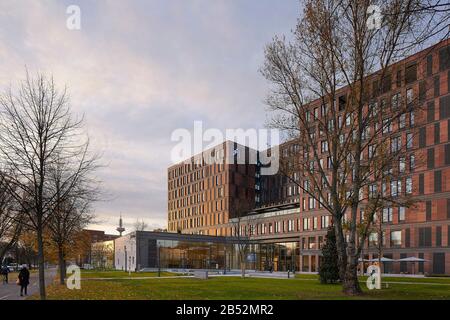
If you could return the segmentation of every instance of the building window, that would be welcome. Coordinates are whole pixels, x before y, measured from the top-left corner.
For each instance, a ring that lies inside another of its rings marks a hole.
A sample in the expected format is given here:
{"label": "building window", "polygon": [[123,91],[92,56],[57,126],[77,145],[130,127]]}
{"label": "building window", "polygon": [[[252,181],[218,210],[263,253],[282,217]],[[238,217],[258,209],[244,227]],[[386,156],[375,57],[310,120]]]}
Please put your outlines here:
{"label": "building window", "polygon": [[439,50],[439,70],[442,71],[443,71],[450,68],[450,45]]}
{"label": "building window", "polygon": [[433,65],[433,58],[432,54],[431,54],[427,56],[427,62],[426,67],[427,65],[426,72],[427,76],[431,76],[432,75]]}
{"label": "building window", "polygon": [[373,184],[369,185],[369,196],[370,198],[374,198],[377,194],[377,186],[376,184]]}
{"label": "building window", "polygon": [[309,222],[309,218],[303,218],[303,230],[309,230],[310,228]]}
{"label": "building window", "polygon": [[413,103],[414,97],[414,93],[412,88],[408,88],[406,92],[407,104],[407,105],[411,105],[409,104]]}
{"label": "building window", "polygon": [[405,220],[405,216],[406,208],[404,207],[399,207],[398,212],[399,214],[398,219],[399,221],[403,221]]}
{"label": "building window", "polygon": [[415,158],[414,154],[411,154],[409,157],[409,168],[411,172],[414,171],[415,167]]}
{"label": "building window", "polygon": [[407,149],[411,149],[413,146],[413,135],[412,133],[408,133],[406,136],[406,147]]}
{"label": "building window", "polygon": [[392,153],[396,153],[396,152],[400,151],[401,147],[401,137],[399,136],[391,139],[391,151]]}
{"label": "building window", "polygon": [[351,124],[351,120],[352,116],[351,114],[347,114],[346,117],[345,122],[346,126],[350,126]]}
{"label": "building window", "polygon": [[399,160],[399,173],[404,173],[406,168],[406,161],[404,157],[400,157]]}
{"label": "building window", "polygon": [[310,211],[311,209],[315,209],[315,199],[311,197],[309,199],[309,207]]}
{"label": "building window", "polygon": [[436,246],[438,247],[442,246],[442,228],[441,226],[437,226],[436,229]]}
{"label": "building window", "polygon": [[383,134],[389,133],[392,132],[392,121],[389,119],[384,119],[383,122],[383,128],[382,130]]}
{"label": "building window", "polygon": [[419,228],[419,247],[430,247],[431,245],[431,227],[427,227],[423,228]]}
{"label": "building window", "polygon": [[329,226],[329,216],[321,216],[321,227],[322,229],[330,227]]}
{"label": "building window", "polygon": [[375,156],[376,148],[376,146],[374,145],[369,145],[368,148],[368,158],[371,159],[372,159],[373,156]]}
{"label": "building window", "polygon": [[294,231],[294,220],[288,220],[288,232],[290,232]]}
{"label": "building window", "polygon": [[435,155],[434,148],[431,148],[427,150],[427,168],[429,169],[433,169],[435,165]]}
{"label": "building window", "polygon": [[406,124],[406,114],[402,114],[399,118],[399,128],[401,129],[405,128]]}
{"label": "building window", "polygon": [[[444,148],[444,161],[445,165],[450,165],[450,144],[446,144]],[[450,126],[449,125],[449,129],[448,127],[449,132],[450,133]],[[450,141],[450,135],[449,133],[449,139]],[[450,121],[449,120],[449,124],[450,125]]]}
{"label": "building window", "polygon": [[402,242],[401,241],[401,231],[393,231],[392,230],[390,239],[391,241],[391,246],[401,246]]}
{"label": "building window", "polygon": [[377,246],[378,244],[378,233],[374,232],[372,232],[371,234],[370,232],[369,239],[369,245],[372,246]]}
{"label": "building window", "polygon": [[401,192],[401,181],[399,180],[394,180],[390,182],[391,192],[391,196],[393,197],[397,197]]}
{"label": "building window", "polygon": [[411,177],[407,177],[406,180],[405,186],[405,190],[406,194],[411,194],[413,190],[412,178]]}
{"label": "building window", "polygon": [[316,249],[315,237],[309,237],[308,240],[308,248],[312,250],[315,249]]}
{"label": "building window", "polygon": [[399,109],[398,108],[400,103],[401,97],[400,93],[396,93],[398,94],[394,94],[391,98],[391,106],[393,110]]}
{"label": "building window", "polygon": [[415,122],[415,116],[413,111],[409,112],[409,126],[412,127],[414,126]]}
{"label": "building window", "polygon": [[434,172],[434,186],[435,192],[442,192],[442,171],[440,170],[438,170]]}
{"label": "building window", "polygon": [[406,67],[405,74],[405,83],[408,84],[409,84],[417,80],[417,64],[415,63],[412,64]]}
{"label": "building window", "polygon": [[383,211],[382,222],[386,223],[387,222],[392,222],[393,218],[393,208],[384,208]]}
{"label": "building window", "polygon": [[314,108],[314,112],[313,110],[314,114],[314,116],[315,120],[319,118],[319,109],[318,108]]}

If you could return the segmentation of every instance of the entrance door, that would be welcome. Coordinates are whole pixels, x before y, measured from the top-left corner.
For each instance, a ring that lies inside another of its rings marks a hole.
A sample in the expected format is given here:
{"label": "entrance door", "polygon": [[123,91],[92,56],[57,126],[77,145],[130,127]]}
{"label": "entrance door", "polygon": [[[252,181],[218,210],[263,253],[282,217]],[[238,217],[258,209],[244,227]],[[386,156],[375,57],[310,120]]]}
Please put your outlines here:
{"label": "entrance door", "polygon": [[436,274],[445,274],[445,253],[434,253],[433,256],[433,273]]}
{"label": "entrance door", "polygon": [[313,255],[311,257],[311,272],[315,272],[317,271],[316,268],[316,257],[317,256]]}

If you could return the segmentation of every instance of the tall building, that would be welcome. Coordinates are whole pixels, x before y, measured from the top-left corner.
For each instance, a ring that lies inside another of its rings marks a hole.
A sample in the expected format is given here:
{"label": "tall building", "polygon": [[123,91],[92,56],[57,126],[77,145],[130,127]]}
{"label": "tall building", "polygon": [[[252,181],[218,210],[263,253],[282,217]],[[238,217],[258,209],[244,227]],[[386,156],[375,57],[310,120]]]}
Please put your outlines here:
{"label": "tall building", "polygon": [[[382,248],[383,256],[396,260],[412,256],[426,260],[418,263],[392,262],[382,264],[386,273],[419,273],[450,274],[450,40],[445,40],[394,64],[388,68],[389,75],[383,83],[382,94],[373,95],[373,104],[382,105],[386,102],[416,100],[421,106],[412,113],[406,114],[386,132],[408,149],[405,153],[408,164],[404,174],[398,179],[399,192],[408,192],[418,202],[412,207],[393,206],[384,209],[381,216],[383,233]],[[229,205],[237,195],[232,191],[241,188],[253,207],[247,214],[248,235],[256,241],[254,256],[260,269],[270,266],[277,270],[293,269],[316,272],[320,264],[322,246],[328,226],[332,223],[328,212],[319,206],[317,202],[293,182],[302,172],[293,172],[289,178],[281,174],[258,177],[258,166],[249,166],[247,170],[239,172],[241,178],[230,179],[237,171],[232,166],[220,168],[208,166],[195,168],[180,164],[169,168],[169,230],[190,233],[198,232],[213,235],[219,234],[216,230],[228,230],[226,234],[231,235],[233,216],[229,210]],[[371,233],[363,252],[363,259],[374,259],[378,257],[377,237]],[[290,157],[299,147],[294,140],[280,145],[280,158]],[[337,92],[336,101],[345,101],[350,88],[344,87]],[[318,99],[309,104],[311,111],[320,113],[322,100]],[[372,88],[378,87],[377,72],[366,80]],[[328,149],[322,148],[318,152],[326,159]],[[422,163],[414,165],[412,159],[424,158]],[[194,193],[187,187],[200,183]],[[224,206],[217,206],[217,202],[226,198]],[[215,177],[221,175],[225,177],[218,184]]]}
{"label": "tall building", "polygon": [[168,170],[168,231],[173,232],[219,236],[225,236],[230,234],[229,219],[239,214],[238,203],[245,203],[251,208],[258,204],[257,177],[257,165],[249,160],[254,150],[229,141],[223,143],[189,159],[182,163],[171,166]]}

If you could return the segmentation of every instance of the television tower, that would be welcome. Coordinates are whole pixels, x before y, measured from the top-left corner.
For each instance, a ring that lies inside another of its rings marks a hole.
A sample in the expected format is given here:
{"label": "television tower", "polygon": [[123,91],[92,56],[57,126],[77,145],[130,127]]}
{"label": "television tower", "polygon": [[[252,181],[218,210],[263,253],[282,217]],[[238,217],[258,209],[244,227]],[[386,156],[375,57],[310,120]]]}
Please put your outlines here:
{"label": "television tower", "polygon": [[122,216],[120,215],[119,223],[119,227],[116,228],[116,229],[119,233],[121,237],[122,235],[122,234],[125,230],[124,226],[123,228]]}

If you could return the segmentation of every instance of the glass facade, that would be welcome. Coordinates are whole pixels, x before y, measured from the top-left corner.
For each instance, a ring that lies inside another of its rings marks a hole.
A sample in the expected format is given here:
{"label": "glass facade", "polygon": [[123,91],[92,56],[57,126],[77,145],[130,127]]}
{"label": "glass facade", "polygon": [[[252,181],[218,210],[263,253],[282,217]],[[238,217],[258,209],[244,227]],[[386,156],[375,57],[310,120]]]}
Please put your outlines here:
{"label": "glass facade", "polygon": [[283,243],[266,243],[258,244],[254,245],[255,255],[257,258],[257,265],[252,269],[268,271],[272,269],[275,271],[283,271],[294,270],[298,271],[299,265],[298,266],[299,248],[299,242],[287,242]]}
{"label": "glass facade", "polygon": [[156,240],[157,249],[156,251],[155,268],[159,264],[161,268],[202,269],[224,269],[226,264],[230,258],[227,259],[233,251],[233,245],[221,243],[205,242],[177,241],[178,240]]}
{"label": "glass facade", "polygon": [[[210,242],[201,242],[170,240],[155,240],[149,239],[149,262],[150,267],[159,267],[169,269],[215,269],[222,270],[239,269],[239,249],[237,244]],[[246,267],[251,270],[278,271],[299,270],[299,242],[284,242],[282,243],[266,243],[250,244],[246,257]]]}

